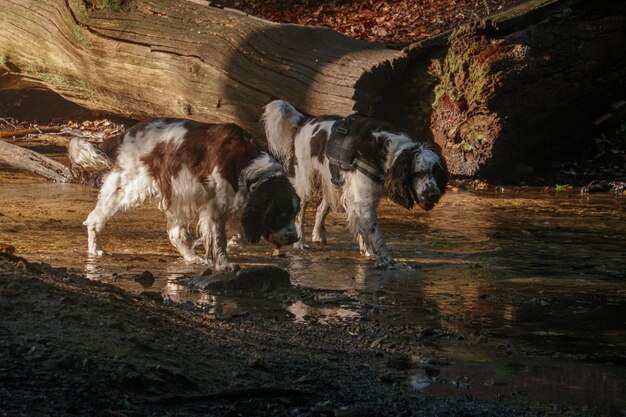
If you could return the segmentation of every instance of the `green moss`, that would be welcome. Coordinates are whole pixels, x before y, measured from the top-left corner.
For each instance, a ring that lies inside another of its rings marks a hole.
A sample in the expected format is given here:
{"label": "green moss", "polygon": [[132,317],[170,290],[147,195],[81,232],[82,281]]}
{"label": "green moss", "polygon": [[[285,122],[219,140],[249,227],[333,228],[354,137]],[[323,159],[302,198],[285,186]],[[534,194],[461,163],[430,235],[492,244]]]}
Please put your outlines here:
{"label": "green moss", "polygon": [[102,9],[107,10],[113,12],[120,12],[122,9],[122,0],[108,0],[103,4]]}
{"label": "green moss", "polygon": [[484,134],[485,133],[479,130],[471,130],[462,135],[461,145],[465,152],[474,152],[482,148],[483,143],[485,143],[486,139]]}
{"label": "green moss", "polygon": [[441,98],[446,92],[446,91],[442,84],[439,84],[434,87],[433,91],[434,93],[434,97],[433,102],[431,107],[433,108],[438,105],[439,102]]}
{"label": "green moss", "polygon": [[33,78],[50,83],[61,89],[71,90],[90,94],[94,94],[94,92],[88,88],[85,83],[81,81],[73,82],[62,76],[57,74],[47,73],[43,72],[41,73],[30,73],[24,74]]}
{"label": "green moss", "polygon": [[72,23],[69,24],[69,29],[75,41],[79,44],[81,44],[85,43],[86,39],[79,26],[72,22]]}
{"label": "green moss", "polygon": [[86,5],[85,4],[82,0],[77,0],[79,1],[74,1],[70,4],[74,7],[72,7],[72,11],[73,11],[80,22],[83,23],[87,21],[89,16]]}
{"label": "green moss", "polygon": [[475,150],[474,146],[468,143],[464,142],[462,142],[461,145],[462,149],[467,153],[474,152]]}
{"label": "green moss", "polygon": [[[443,132],[448,142],[459,144],[465,153],[489,154],[489,138],[493,138],[498,127],[483,122],[479,125],[472,125],[474,116],[489,117],[492,113],[489,107],[489,102],[510,71],[517,71],[523,64],[524,48],[518,45],[510,44],[501,39],[494,40],[478,34],[475,26],[462,26],[454,31],[450,37],[448,50],[444,59],[434,61],[430,67],[431,74],[437,78],[438,84],[434,89],[433,118],[436,128]],[[442,103],[441,97],[449,99]],[[497,119],[493,116],[492,120],[495,124]]]}

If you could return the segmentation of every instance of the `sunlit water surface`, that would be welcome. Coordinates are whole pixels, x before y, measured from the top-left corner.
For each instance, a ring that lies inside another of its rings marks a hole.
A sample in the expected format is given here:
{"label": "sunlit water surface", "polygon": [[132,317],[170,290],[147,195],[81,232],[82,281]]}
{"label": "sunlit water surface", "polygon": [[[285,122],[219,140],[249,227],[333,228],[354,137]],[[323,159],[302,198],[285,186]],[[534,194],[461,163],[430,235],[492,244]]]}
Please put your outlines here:
{"label": "sunlit water surface", "polygon": [[[329,244],[312,246],[308,252],[288,251],[285,258],[269,258],[270,246],[261,244],[236,250],[232,258],[243,266],[268,263],[289,269],[292,284],[316,289],[354,292],[383,311],[382,320],[398,326],[431,326],[461,337],[442,338],[431,350],[450,360],[434,381],[418,371],[408,381],[417,393],[487,397],[518,395],[537,400],[581,406],[588,405],[606,415],[621,415],[626,409],[626,201],[623,196],[547,192],[538,189],[507,188],[503,191],[449,192],[435,210],[409,212],[384,202],[379,210],[380,224],[399,267],[396,271],[375,271],[372,262],[359,258],[358,249],[344,229],[342,217],[329,216]],[[302,300],[287,306],[191,292],[175,282],[182,277],[200,274],[206,267],[183,263],[167,238],[163,215],[150,204],[114,217],[102,235],[103,247],[112,255],[92,260],[86,254],[86,230],[81,224],[95,204],[97,191],[79,185],[46,183],[36,179],[5,172],[0,175],[0,243],[15,245],[18,254],[34,261],[42,261],[135,291],[145,290],[131,278],[147,269],[157,278],[152,288],[175,301],[203,303],[219,314],[236,314],[246,310],[287,310],[296,321],[315,315],[322,321],[352,319],[361,313],[335,303],[323,308],[308,306]]]}

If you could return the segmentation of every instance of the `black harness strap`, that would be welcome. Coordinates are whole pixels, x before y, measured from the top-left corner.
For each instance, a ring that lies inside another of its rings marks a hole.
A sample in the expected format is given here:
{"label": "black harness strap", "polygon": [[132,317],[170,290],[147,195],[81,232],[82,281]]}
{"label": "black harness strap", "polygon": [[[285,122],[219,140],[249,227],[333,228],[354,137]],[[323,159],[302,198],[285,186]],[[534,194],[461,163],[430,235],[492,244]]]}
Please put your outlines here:
{"label": "black harness strap", "polygon": [[354,120],[366,116],[356,113],[334,123],[325,150],[325,155],[329,162],[329,170],[331,174],[331,182],[338,186],[343,185],[344,181],[340,171],[357,170],[376,182],[382,183],[383,175],[380,168],[372,165],[361,157],[359,153],[355,151],[353,146],[354,138],[350,133],[351,129],[351,125]]}
{"label": "black harness strap", "polygon": [[380,168],[371,164],[360,156],[358,153],[355,162],[355,169],[368,177],[375,182],[382,184],[384,176]]}

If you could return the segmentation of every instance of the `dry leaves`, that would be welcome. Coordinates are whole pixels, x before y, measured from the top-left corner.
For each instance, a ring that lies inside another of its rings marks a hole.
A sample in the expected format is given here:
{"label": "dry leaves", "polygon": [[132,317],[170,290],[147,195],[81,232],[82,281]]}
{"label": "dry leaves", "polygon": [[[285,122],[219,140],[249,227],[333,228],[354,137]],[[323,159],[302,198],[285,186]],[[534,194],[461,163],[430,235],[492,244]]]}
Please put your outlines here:
{"label": "dry leaves", "polygon": [[515,0],[363,0],[296,0],[292,1],[278,0],[221,0],[217,2],[222,6],[241,10],[249,14],[262,17],[271,21],[329,27],[350,37],[383,43],[391,47],[400,48],[409,44],[432,36],[461,24],[497,11],[518,1]]}

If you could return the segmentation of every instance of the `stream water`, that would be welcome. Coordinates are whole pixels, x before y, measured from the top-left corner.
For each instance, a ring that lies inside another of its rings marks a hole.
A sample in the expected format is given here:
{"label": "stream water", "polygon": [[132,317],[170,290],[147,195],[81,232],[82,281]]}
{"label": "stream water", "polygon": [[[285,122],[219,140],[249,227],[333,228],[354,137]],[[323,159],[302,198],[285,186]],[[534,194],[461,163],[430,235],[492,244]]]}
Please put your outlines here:
{"label": "stream water", "polygon": [[[448,192],[432,212],[406,211],[384,202],[378,212],[384,235],[400,267],[394,271],[374,271],[372,262],[359,258],[358,248],[345,231],[341,217],[329,216],[329,244],[312,246],[306,253],[287,250],[285,258],[269,258],[270,246],[263,243],[238,250],[232,257],[244,267],[256,264],[273,264],[290,270],[292,284],[310,288],[354,293],[382,312],[381,319],[398,327],[419,324],[450,335],[431,347],[434,353],[448,362],[436,379],[418,372],[409,381],[416,393],[478,397],[523,396],[531,400],[591,407],[606,415],[623,415],[626,405],[626,197],[605,194],[583,195],[573,192],[559,193],[527,188],[514,187],[496,191]],[[286,309],[293,319],[343,320],[358,317],[363,311],[335,302],[319,308],[300,301],[286,306],[191,292],[175,282],[181,277],[201,273],[206,267],[184,264],[168,240],[163,215],[149,204],[115,217],[103,232],[103,245],[112,255],[93,260],[86,255],[86,230],[81,224],[95,204],[96,191],[79,185],[46,183],[31,177],[6,172],[0,173],[0,243],[15,245],[18,254],[34,261],[42,261],[135,291],[145,290],[130,277],[149,269],[157,279],[151,288],[176,301],[200,302],[217,311],[233,314],[251,309]]]}

